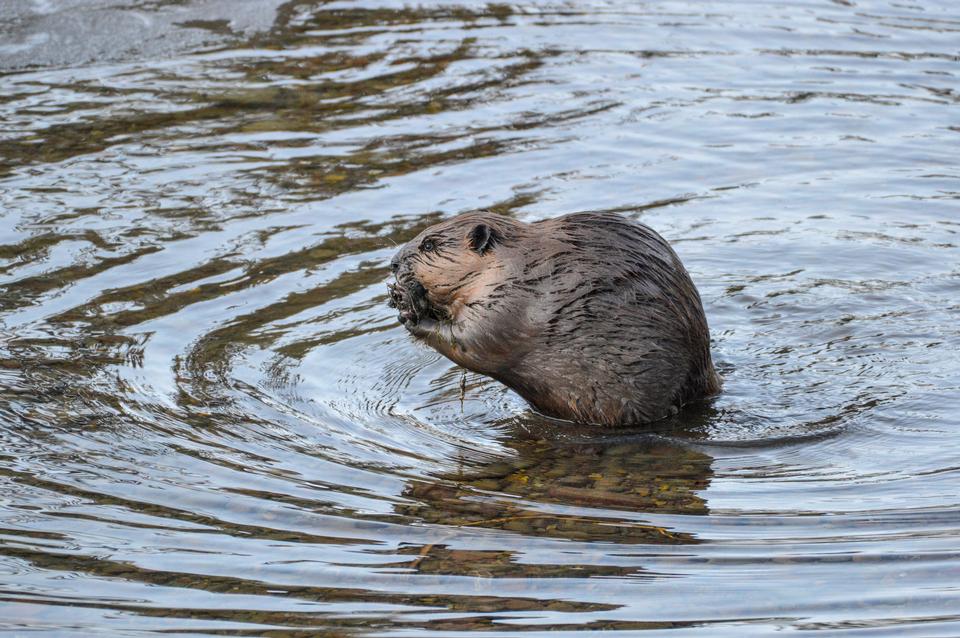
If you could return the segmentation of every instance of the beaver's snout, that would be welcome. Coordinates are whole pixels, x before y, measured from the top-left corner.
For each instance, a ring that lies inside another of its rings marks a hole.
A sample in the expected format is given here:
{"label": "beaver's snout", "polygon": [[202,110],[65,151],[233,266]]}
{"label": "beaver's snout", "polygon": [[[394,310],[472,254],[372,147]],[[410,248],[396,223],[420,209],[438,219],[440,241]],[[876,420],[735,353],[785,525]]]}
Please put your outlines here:
{"label": "beaver's snout", "polygon": [[405,278],[405,280],[389,284],[390,306],[399,310],[399,321],[403,324],[419,322],[421,318],[430,315],[430,304],[427,298],[427,291],[421,283],[412,278]]}

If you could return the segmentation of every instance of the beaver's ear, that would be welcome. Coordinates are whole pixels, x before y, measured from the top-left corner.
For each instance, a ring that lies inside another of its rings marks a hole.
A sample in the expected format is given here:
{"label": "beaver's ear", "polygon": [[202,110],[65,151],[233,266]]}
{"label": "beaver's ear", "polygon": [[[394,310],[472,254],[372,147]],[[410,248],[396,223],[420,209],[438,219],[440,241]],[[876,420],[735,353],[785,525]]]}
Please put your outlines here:
{"label": "beaver's ear", "polygon": [[469,232],[468,239],[471,249],[483,255],[501,240],[499,233],[493,228],[485,224],[478,224]]}

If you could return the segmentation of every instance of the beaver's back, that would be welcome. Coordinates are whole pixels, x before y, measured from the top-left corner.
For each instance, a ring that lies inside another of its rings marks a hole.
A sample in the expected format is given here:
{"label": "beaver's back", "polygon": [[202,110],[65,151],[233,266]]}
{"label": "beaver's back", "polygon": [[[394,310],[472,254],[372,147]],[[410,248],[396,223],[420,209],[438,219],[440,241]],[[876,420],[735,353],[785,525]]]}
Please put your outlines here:
{"label": "beaver's back", "polygon": [[716,392],[719,384],[710,358],[709,333],[698,292],[678,257],[662,237],[648,227],[614,214],[582,213],[530,224],[533,235],[543,241],[541,249],[528,252],[511,288],[525,296],[536,290],[536,303],[529,313],[532,342],[525,347],[525,355],[499,377],[547,414],[572,413],[577,420],[608,424],[644,423],[668,416],[684,403]]}

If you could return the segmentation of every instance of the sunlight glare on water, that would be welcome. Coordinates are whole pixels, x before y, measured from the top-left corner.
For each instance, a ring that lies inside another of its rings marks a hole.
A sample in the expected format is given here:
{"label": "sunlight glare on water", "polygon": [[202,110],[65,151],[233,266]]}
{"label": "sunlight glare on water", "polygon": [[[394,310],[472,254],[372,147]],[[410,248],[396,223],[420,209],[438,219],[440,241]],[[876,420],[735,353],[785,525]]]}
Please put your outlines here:
{"label": "sunlight glare on water", "polygon": [[[952,2],[872,0],[460,3],[331,2],[88,4],[54,1],[0,10],[0,632],[36,635],[448,635],[644,630],[681,635],[742,637],[788,631],[926,637],[960,635],[960,92],[960,10]],[[481,208],[532,221],[578,211],[615,211],[653,226],[672,242],[702,292],[724,394],[651,430],[607,432],[548,424],[497,382],[463,371],[410,339],[387,304],[388,261],[399,246],[439,219]]]}

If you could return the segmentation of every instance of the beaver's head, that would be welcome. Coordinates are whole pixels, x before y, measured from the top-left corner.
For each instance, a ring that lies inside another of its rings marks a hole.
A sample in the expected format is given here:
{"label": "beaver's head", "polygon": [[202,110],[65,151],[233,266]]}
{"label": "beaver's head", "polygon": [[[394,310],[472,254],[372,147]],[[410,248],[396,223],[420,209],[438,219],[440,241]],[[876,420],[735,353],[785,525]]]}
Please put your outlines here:
{"label": "beaver's head", "polygon": [[490,213],[467,213],[429,227],[401,248],[390,263],[397,282],[390,285],[390,305],[399,310],[399,320],[409,328],[427,320],[446,322],[458,322],[465,309],[476,303],[493,285],[502,267],[502,249],[511,242],[520,224],[505,217]]}

